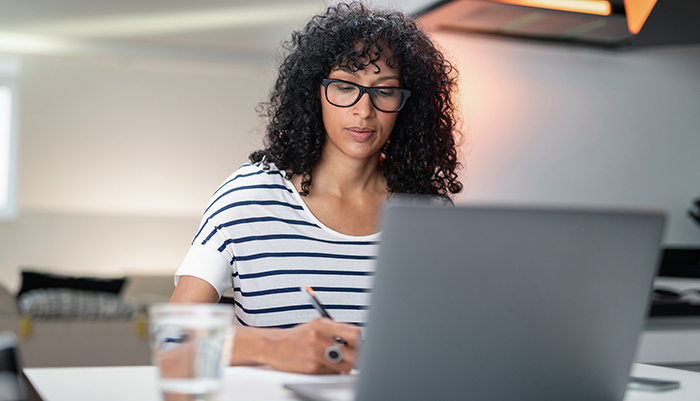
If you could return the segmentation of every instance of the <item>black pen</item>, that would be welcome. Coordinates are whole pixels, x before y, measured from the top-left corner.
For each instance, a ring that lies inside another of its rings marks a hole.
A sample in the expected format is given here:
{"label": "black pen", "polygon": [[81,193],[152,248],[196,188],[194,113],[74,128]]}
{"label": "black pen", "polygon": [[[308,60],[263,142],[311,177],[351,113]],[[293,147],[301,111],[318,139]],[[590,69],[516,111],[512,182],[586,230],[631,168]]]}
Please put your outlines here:
{"label": "black pen", "polygon": [[[315,295],[314,290],[309,286],[303,286],[299,289],[307,294],[314,308],[320,313],[322,317],[325,317],[331,320],[333,320],[327,311],[325,307],[318,299]],[[339,337],[337,337],[336,340],[339,344],[347,345],[346,341]]]}
{"label": "black pen", "polygon": [[313,306],[322,316],[327,318],[333,320],[326,310],[323,304],[319,301],[315,295],[314,290],[309,286],[303,286],[299,288],[302,292],[306,292]]}
{"label": "black pen", "polygon": [[[336,344],[326,348],[324,353],[327,360],[332,363],[337,363],[343,360],[343,351],[341,346],[347,346],[348,344],[342,337],[335,337]],[[309,286],[301,286],[300,290],[306,293],[310,300],[313,306],[319,313],[323,317],[333,320],[322,303],[318,299],[315,295],[313,288]]]}

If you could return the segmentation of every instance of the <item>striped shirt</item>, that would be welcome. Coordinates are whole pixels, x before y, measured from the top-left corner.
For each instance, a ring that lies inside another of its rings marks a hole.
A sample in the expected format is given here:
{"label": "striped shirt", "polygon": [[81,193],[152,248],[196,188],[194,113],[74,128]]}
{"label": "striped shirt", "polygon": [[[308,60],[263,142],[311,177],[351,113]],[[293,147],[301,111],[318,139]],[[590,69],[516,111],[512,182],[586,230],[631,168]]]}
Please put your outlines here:
{"label": "striped shirt", "polygon": [[228,178],[215,192],[204,214],[200,228],[185,259],[176,274],[176,282],[181,275],[195,276],[209,282],[220,294],[233,287],[237,323],[247,326],[288,328],[319,317],[305,294],[298,290],[300,286],[311,286],[334,320],[364,326],[378,247],[379,233],[367,236],[354,236],[342,234],[327,227],[314,217],[291,182],[273,165],[266,171],[260,163],[244,165]]}

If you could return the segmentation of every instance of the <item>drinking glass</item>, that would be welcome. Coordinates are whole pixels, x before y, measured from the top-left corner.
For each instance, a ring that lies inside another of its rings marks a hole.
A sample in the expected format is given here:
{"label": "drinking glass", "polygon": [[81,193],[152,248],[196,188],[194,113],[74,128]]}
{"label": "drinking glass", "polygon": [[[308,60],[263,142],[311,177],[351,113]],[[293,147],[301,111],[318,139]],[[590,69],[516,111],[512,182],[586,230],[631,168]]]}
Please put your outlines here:
{"label": "drinking glass", "polygon": [[233,344],[234,330],[233,325],[234,313],[233,304],[206,304],[166,303],[153,305],[148,309],[150,341],[153,362],[159,369],[159,385],[166,401],[200,401],[211,400],[221,385],[221,374],[224,367],[228,365]]}

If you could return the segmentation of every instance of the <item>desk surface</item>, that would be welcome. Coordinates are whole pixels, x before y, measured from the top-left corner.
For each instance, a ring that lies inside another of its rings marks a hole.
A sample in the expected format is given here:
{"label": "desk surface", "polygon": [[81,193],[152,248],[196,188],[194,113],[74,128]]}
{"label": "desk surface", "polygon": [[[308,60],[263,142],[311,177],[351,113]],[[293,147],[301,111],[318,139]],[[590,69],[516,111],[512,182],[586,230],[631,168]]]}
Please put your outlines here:
{"label": "desk surface", "polygon": [[[24,368],[26,376],[44,401],[91,401],[95,400],[110,401],[159,401],[161,397],[156,384],[157,374],[156,368],[152,366],[136,366],[132,367],[48,368]],[[231,400],[280,401],[299,400],[292,392],[283,388],[282,383],[297,382],[326,381],[333,380],[334,376],[314,376],[283,373],[264,368],[230,367],[224,372],[224,385],[217,400]],[[640,364],[634,364],[632,373],[637,376],[672,379],[681,381],[681,389],[658,393],[635,391],[628,391],[623,401],[680,401],[700,399],[700,373],[679,370]]]}

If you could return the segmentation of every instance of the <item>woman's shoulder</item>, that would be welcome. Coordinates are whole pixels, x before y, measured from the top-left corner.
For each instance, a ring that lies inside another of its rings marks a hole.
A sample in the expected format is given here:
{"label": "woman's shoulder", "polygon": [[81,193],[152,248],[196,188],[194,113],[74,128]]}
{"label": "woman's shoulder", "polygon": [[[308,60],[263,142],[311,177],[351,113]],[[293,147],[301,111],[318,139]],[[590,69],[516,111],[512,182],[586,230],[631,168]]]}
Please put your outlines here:
{"label": "woman's shoulder", "polygon": [[263,204],[283,200],[288,202],[293,191],[291,182],[285,178],[284,172],[280,172],[274,165],[265,166],[258,163],[243,165],[227,178],[214,192],[204,213],[207,218],[216,215],[225,210],[242,212],[251,208],[237,206],[249,206],[253,204]]}
{"label": "woman's shoulder", "polygon": [[270,163],[266,164],[260,163],[247,163],[238,168],[237,170],[227,177],[217,191],[218,192],[225,188],[237,187],[239,186],[261,184],[283,184],[286,179],[284,172],[279,170],[274,164]]}
{"label": "woman's shoulder", "polygon": [[285,178],[285,172],[278,169],[273,164],[251,163],[249,164],[244,164],[228,177],[224,181],[214,192],[210,201],[210,208],[216,204],[220,207],[233,202],[238,202],[255,199],[275,199],[285,197],[294,192],[293,191],[291,182]]}
{"label": "woman's shoulder", "polygon": [[275,172],[280,173],[280,171],[274,163],[257,162],[255,163],[247,163],[242,165],[235,171],[230,175],[232,176],[246,174],[268,172],[266,173],[271,173]]}

